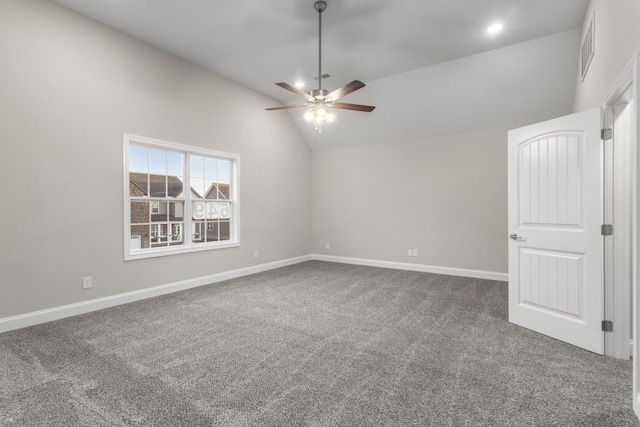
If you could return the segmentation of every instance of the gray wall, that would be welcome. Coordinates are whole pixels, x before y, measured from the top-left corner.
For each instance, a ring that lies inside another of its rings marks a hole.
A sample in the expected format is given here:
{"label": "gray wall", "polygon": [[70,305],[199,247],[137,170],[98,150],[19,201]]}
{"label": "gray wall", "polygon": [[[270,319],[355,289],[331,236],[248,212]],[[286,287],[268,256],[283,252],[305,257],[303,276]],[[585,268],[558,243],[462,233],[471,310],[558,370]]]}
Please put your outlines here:
{"label": "gray wall", "polygon": [[605,97],[616,81],[621,72],[631,59],[633,54],[640,49],[640,0],[591,0],[583,26],[581,40],[582,40],[595,10],[595,54],[588,70],[586,77],[582,80],[579,69],[577,73],[573,108],[575,112],[603,106]]}
{"label": "gray wall", "polygon": [[[311,152],[288,115],[264,114],[263,107],[275,101],[44,0],[1,0],[0,5],[0,51],[4,57],[0,73],[0,124],[2,193],[0,239],[0,318],[312,253],[498,272],[507,272],[506,183],[506,127],[365,146]],[[122,259],[122,132],[240,154],[242,158],[242,246],[238,248],[124,263]],[[577,111],[601,105],[602,99],[634,51],[640,49],[640,4],[635,0],[592,0],[590,10],[596,9],[596,55],[584,83],[577,78],[573,109]],[[81,291],[81,276],[94,277],[94,289]],[[419,257],[407,257],[409,249],[418,249]],[[260,260],[253,259],[253,250],[260,250]]]}
{"label": "gray wall", "polygon": [[[507,272],[507,129],[488,130],[382,144],[313,152],[313,251],[317,254],[497,272]],[[418,257],[408,257],[407,249],[418,249]],[[330,243],[330,250],[325,249],[325,243]]]}
{"label": "gray wall", "polygon": [[[0,318],[264,263],[310,254],[311,152],[288,115],[266,114],[262,108],[277,102],[44,0],[1,0],[0,5],[0,95],[0,121],[2,202],[0,206]],[[241,154],[242,247],[129,262],[123,262],[123,132]],[[93,276],[93,290],[81,291],[82,276]],[[260,259],[253,260],[253,250],[260,250]]]}
{"label": "gray wall", "polygon": [[[382,114],[386,100],[375,100],[375,94],[394,92],[398,97],[388,104],[394,106],[371,125],[367,124],[339,133],[348,145],[359,145],[365,141],[386,142],[378,145],[363,145],[358,148],[335,149],[331,139],[325,142],[325,134],[312,138],[302,131],[313,147],[313,251],[317,254],[364,259],[381,262],[398,262],[429,266],[502,273],[507,273],[507,130],[571,113],[573,97],[573,78],[578,59],[579,30],[572,30],[368,83],[367,101],[378,106],[378,114]],[[418,257],[408,257],[407,249],[418,249]],[[428,137],[424,132],[424,123],[428,123]],[[394,88],[380,91],[375,87]]]}
{"label": "gray wall", "polygon": [[[313,253],[368,259],[500,272],[507,272],[507,195],[506,128],[501,127],[485,131],[432,137],[357,148],[313,151]],[[575,62],[575,93],[557,92],[555,98],[544,95],[545,102],[554,101],[558,108],[522,110],[517,117],[498,116],[495,120],[503,126],[516,127],[599,106],[616,79],[635,51],[640,49],[640,2],[636,0],[592,0],[585,21],[583,35],[594,8],[596,12],[596,54],[583,83],[578,70],[579,50],[572,57]],[[512,60],[540,56],[538,51],[523,43]],[[522,82],[531,89],[540,86],[546,90],[547,79]],[[572,31],[545,39],[554,40],[559,37],[570,44]],[[406,256],[409,248],[418,249],[418,258]],[[493,107],[490,99],[484,112],[492,111]],[[515,96],[529,101],[533,95]],[[537,47],[546,40],[529,42]],[[479,100],[474,100],[468,104],[477,108]],[[496,55],[495,51],[477,57]],[[466,98],[462,94],[458,99],[463,103]],[[325,250],[325,243],[330,243],[331,249]]]}

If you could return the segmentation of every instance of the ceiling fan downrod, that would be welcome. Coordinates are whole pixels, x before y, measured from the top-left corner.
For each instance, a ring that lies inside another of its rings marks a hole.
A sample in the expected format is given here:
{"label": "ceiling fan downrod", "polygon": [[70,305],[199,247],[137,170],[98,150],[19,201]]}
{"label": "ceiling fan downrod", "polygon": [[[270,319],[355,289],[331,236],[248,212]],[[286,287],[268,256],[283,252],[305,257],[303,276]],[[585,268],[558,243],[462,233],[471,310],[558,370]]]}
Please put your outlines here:
{"label": "ceiling fan downrod", "polygon": [[325,1],[320,0],[315,2],[314,5],[315,10],[318,12],[319,18],[319,50],[318,59],[319,57],[318,64],[318,82],[319,86],[318,89],[320,93],[322,89],[322,71],[321,67],[322,61],[322,14],[327,6]]}

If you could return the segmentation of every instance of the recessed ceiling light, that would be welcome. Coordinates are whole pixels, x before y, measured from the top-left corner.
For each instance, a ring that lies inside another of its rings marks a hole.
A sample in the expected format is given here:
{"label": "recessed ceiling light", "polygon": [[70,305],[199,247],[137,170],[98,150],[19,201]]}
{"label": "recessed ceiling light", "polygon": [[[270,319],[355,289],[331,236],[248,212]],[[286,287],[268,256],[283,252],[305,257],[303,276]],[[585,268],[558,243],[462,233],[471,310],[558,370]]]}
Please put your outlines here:
{"label": "recessed ceiling light", "polygon": [[503,28],[503,24],[501,23],[494,23],[487,28],[487,33],[492,34],[499,33]]}
{"label": "recessed ceiling light", "polygon": [[299,88],[305,87],[304,86],[304,82],[302,81],[297,81],[296,83],[295,81],[295,86]]}

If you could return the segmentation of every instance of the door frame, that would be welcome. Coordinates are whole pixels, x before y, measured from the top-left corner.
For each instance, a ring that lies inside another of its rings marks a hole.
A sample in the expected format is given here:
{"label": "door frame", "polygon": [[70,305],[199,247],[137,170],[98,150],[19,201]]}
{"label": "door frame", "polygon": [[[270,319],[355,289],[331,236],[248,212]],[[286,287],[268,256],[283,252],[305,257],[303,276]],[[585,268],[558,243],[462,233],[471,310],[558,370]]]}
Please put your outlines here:
{"label": "door frame", "polygon": [[[632,344],[633,370],[632,376],[633,388],[633,406],[635,414],[640,418],[640,348],[638,344],[640,339],[640,293],[638,287],[638,271],[640,248],[640,231],[638,227],[638,218],[640,195],[640,185],[637,172],[640,161],[640,150],[637,149],[638,133],[640,126],[640,108],[636,105],[640,100],[639,92],[640,84],[639,66],[640,52],[636,52],[622,72],[604,99],[605,110],[618,102],[627,90],[631,90],[630,96],[632,101],[631,110],[631,147],[632,152],[631,171],[632,176],[631,217],[631,266],[632,272],[631,276],[632,326]],[[614,326],[614,335],[609,339],[624,340],[624,336],[616,336]],[[614,286],[622,286],[621,283]],[[614,293],[617,288],[613,287]],[[619,303],[614,300],[613,304]]]}
{"label": "door frame", "polygon": [[[613,236],[604,236],[604,248],[605,252],[604,267],[605,274],[604,281],[605,297],[604,318],[613,322],[613,332],[605,334],[605,355],[628,360],[632,355],[632,346],[633,340],[631,336],[632,312],[632,284],[630,275],[633,271],[632,258],[634,207],[635,170],[636,166],[634,159],[636,149],[635,142],[633,118],[634,99],[633,88],[633,66],[622,74],[619,80],[607,96],[603,110],[603,128],[613,130],[611,137],[603,137],[604,153],[604,179],[605,189],[604,212],[604,223],[613,224]],[[628,108],[629,122],[618,125],[616,112],[621,108]],[[618,153],[618,147],[628,143],[628,152]],[[629,194],[623,195],[620,191],[626,187]]]}

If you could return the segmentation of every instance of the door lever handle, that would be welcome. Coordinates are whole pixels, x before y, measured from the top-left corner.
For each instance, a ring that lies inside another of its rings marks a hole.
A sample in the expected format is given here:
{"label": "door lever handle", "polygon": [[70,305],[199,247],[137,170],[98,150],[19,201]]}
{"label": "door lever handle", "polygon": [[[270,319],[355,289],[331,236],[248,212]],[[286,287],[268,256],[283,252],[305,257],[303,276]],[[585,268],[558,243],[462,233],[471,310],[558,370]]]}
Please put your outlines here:
{"label": "door lever handle", "polygon": [[521,237],[514,233],[508,236],[510,237],[510,238],[515,241],[516,240],[521,240]]}

